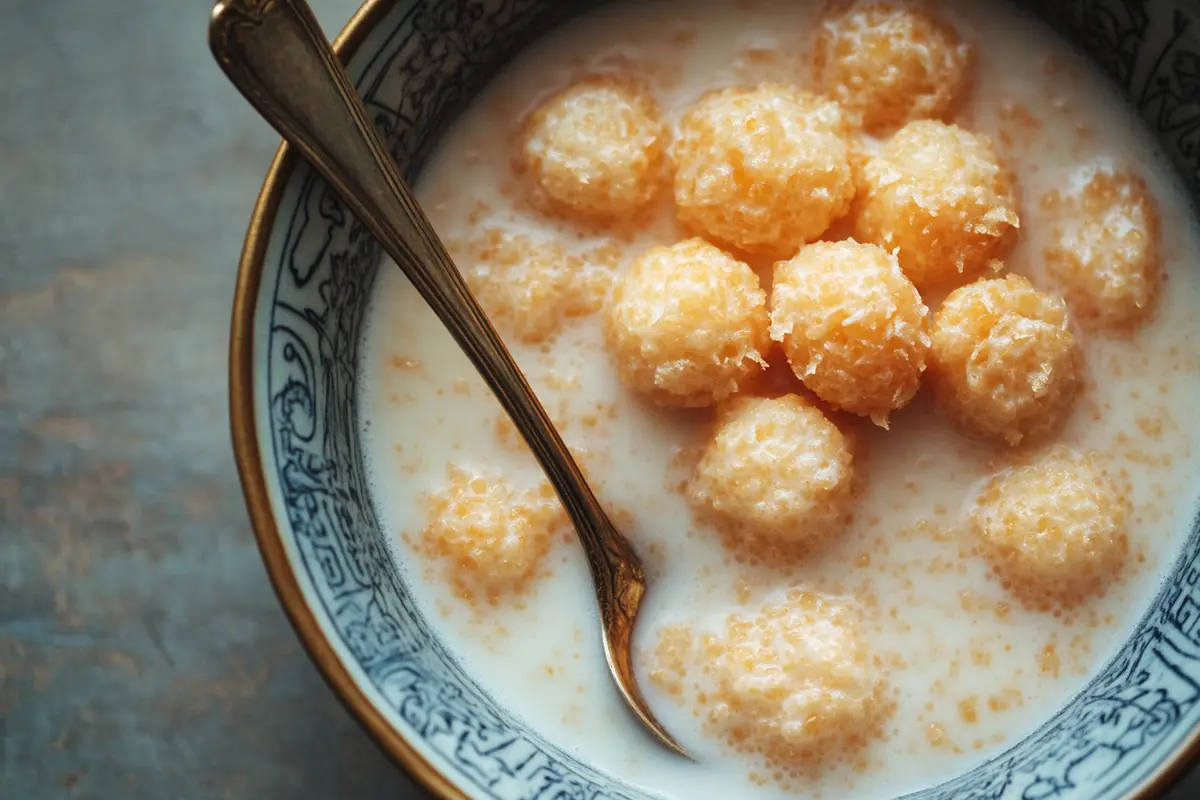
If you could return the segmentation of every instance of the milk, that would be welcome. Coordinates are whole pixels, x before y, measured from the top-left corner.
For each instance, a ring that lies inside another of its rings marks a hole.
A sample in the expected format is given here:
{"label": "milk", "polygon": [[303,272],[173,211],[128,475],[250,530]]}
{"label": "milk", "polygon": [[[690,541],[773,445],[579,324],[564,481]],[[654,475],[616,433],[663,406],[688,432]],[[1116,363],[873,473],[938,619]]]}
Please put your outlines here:
{"label": "milk", "polygon": [[[603,502],[634,520],[625,530],[645,556],[652,585],[637,631],[641,674],[662,627],[679,622],[714,630],[732,609],[795,585],[856,596],[866,610],[866,636],[887,662],[897,707],[884,739],[869,746],[862,768],[838,768],[798,788],[803,795],[837,798],[892,797],[949,778],[1030,732],[1070,697],[1122,642],[1155,590],[1193,516],[1200,461],[1189,402],[1200,390],[1200,357],[1193,328],[1198,276],[1189,261],[1200,250],[1191,207],[1153,141],[1101,76],[1039,26],[994,3],[956,4],[953,18],[962,35],[979,43],[979,80],[958,122],[991,135],[1019,178],[1022,240],[1007,266],[1046,288],[1041,261],[1049,226],[1039,223],[1038,199],[1048,190],[1077,184],[1096,166],[1131,167],[1146,179],[1159,205],[1166,285],[1158,315],[1132,338],[1104,337],[1075,328],[1084,348],[1089,386],[1057,442],[1103,454],[1110,469],[1127,472],[1132,489],[1131,559],[1122,579],[1077,613],[1061,616],[1024,610],[992,579],[962,531],[962,511],[986,476],[1008,463],[1005,449],[968,441],[947,424],[924,391],[882,431],[865,422],[854,429],[865,447],[856,465],[867,486],[850,529],[826,550],[788,571],[748,568],[730,560],[715,532],[697,523],[676,487],[686,473],[679,454],[703,442],[709,413],[660,411],[622,388],[604,350],[598,317],[572,322],[548,349],[512,344],[511,350],[547,407],[567,422],[563,435],[572,446],[586,448]],[[518,486],[541,478],[533,457],[496,437],[500,406],[398,269],[384,267],[372,301],[362,364],[361,417],[377,509],[391,536],[413,597],[470,673],[535,730],[595,766],[662,795],[687,799],[795,797],[770,781],[760,786],[747,778],[758,767],[702,733],[703,709],[681,708],[642,678],[655,711],[699,761],[684,763],[652,743],[623,708],[604,667],[589,575],[577,543],[564,543],[552,553],[552,572],[524,602],[474,609],[455,597],[438,564],[425,561],[407,543],[425,526],[420,495],[444,487],[449,462],[501,472]],[[446,136],[416,189],[431,219],[452,250],[487,224],[554,238],[571,250],[609,241],[543,218],[521,204],[509,165],[520,120],[543,96],[592,66],[630,65],[646,75],[671,123],[707,88],[768,79],[809,83],[805,50],[816,3],[659,2],[615,4],[572,23],[528,50],[482,94]],[[623,244],[626,264],[644,248],[680,239],[667,202],[653,225]]]}

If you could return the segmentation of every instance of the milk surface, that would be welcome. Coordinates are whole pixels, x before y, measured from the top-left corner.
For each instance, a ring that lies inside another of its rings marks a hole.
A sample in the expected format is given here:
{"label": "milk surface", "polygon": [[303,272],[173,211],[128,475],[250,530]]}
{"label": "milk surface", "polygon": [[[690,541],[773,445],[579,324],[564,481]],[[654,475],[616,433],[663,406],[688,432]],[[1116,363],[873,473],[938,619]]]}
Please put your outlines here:
{"label": "milk surface", "polygon": [[[790,792],[747,779],[755,765],[702,734],[700,709],[682,709],[645,682],[654,709],[700,761],[680,762],[652,743],[625,712],[605,670],[587,567],[576,543],[564,543],[553,552],[552,572],[523,603],[473,609],[454,596],[438,565],[423,560],[405,540],[424,528],[421,494],[443,488],[449,462],[501,472],[518,486],[541,478],[533,458],[497,437],[498,403],[398,269],[384,267],[372,302],[362,364],[361,414],[376,503],[416,601],[472,675],[537,731],[595,766],[666,797],[686,799],[779,797],[884,798],[923,788],[967,769],[1027,734],[1070,698],[1123,640],[1145,607],[1193,519],[1200,474],[1192,401],[1200,394],[1200,349],[1194,327],[1200,246],[1192,209],[1150,136],[1101,76],[1037,24],[997,3],[955,3],[952,20],[979,48],[979,79],[957,123],[991,135],[1017,176],[1021,194],[1021,243],[1006,263],[1045,288],[1041,256],[1049,228],[1039,222],[1038,200],[1048,190],[1076,185],[1097,167],[1131,168],[1146,179],[1159,205],[1166,284],[1157,317],[1132,337],[1104,337],[1075,328],[1085,350],[1088,387],[1057,443],[1103,454],[1132,484],[1131,558],[1123,579],[1077,613],[1063,616],[1027,611],[1013,602],[964,543],[961,512],[983,480],[1011,457],[1003,449],[966,440],[936,413],[926,390],[893,417],[890,431],[858,425],[864,452],[855,464],[867,485],[850,530],[818,557],[785,572],[731,563],[715,532],[697,523],[675,487],[684,476],[679,453],[702,442],[709,413],[661,411],[623,389],[604,350],[598,316],[576,321],[547,348],[512,344],[512,351],[548,408],[565,421],[565,440],[588,451],[602,501],[633,519],[626,532],[645,555],[652,583],[637,635],[643,670],[661,627],[679,622],[714,628],[740,603],[799,586],[856,596],[867,612],[867,637],[888,665],[898,705],[886,738],[870,746],[860,769],[840,768]],[[578,19],[529,49],[481,95],[447,135],[416,189],[431,219],[452,250],[489,224],[554,238],[570,250],[611,241],[543,218],[517,201],[510,160],[522,116],[547,94],[590,68],[628,67],[646,75],[671,123],[707,89],[766,79],[809,85],[806,48],[817,3],[659,1],[615,4]],[[644,249],[680,239],[668,204],[652,226],[620,244],[627,263]]]}

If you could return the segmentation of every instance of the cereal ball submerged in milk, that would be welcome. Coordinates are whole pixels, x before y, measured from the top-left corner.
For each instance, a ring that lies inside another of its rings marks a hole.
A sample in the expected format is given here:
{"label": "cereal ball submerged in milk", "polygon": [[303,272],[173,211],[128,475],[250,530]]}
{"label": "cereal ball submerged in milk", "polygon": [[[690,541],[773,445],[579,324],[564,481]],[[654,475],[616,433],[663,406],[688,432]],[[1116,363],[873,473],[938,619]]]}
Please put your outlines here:
{"label": "cereal ball submerged in milk", "polygon": [[1059,223],[1055,226],[1053,243],[1046,249],[1045,256],[1050,273],[1061,287],[1073,313],[1083,321],[1100,327],[1121,328],[1131,326],[1145,319],[1153,308],[1158,286],[1158,210],[1144,181],[1129,173],[1098,172],[1080,191],[1066,197]]}
{"label": "cereal ball submerged in milk", "polygon": [[864,164],[854,220],[855,239],[879,245],[897,255],[901,267],[919,290],[950,286],[977,278],[1001,254],[1019,223],[1010,177],[1000,163],[989,141],[955,126],[933,121],[918,121],[907,124],[873,157]]}
{"label": "cereal ball submerged in milk", "polygon": [[617,282],[606,315],[606,341],[623,383],[649,396],[659,405],[671,407],[697,407],[711,405],[733,394],[741,383],[765,368],[763,354],[769,344],[766,296],[751,268],[701,239],[689,239],[668,247],[655,247],[642,254]]}
{"label": "cereal ball submerged in milk", "polygon": [[705,653],[716,687],[709,702],[708,727],[739,751],[763,756],[771,766],[795,775],[825,768],[852,755],[879,733],[890,712],[886,680],[880,661],[872,654],[860,632],[857,612],[847,601],[795,589],[780,601],[768,602],[753,616],[731,615],[724,631],[706,639]]}
{"label": "cereal ball submerged in milk", "polygon": [[522,150],[524,165],[533,176],[539,191],[533,200],[552,211],[594,222],[628,220],[644,208],[663,185],[667,170],[668,133],[652,95],[632,82],[610,77],[595,77],[578,82],[550,98],[533,113],[526,126]]}
{"label": "cereal ball submerged in milk", "polygon": [[935,392],[942,407],[967,431],[1015,445],[1028,438],[1036,439],[1058,427],[1072,406],[1080,387],[1082,366],[1079,347],[1068,325],[1066,304],[1058,297],[1036,290],[1026,278],[1010,274],[1002,279],[982,280],[957,289],[948,296],[934,319],[932,365]]}
{"label": "cereal ball submerged in milk", "polygon": [[885,428],[889,413],[907,404],[918,390],[930,345],[928,311],[914,286],[902,272],[896,258],[878,246],[846,241],[806,245],[795,258],[775,264],[771,303],[772,339],[782,342],[794,373],[825,402],[848,412],[869,417]]}
{"label": "cereal ball submerged in milk", "polygon": [[972,67],[972,48],[960,41],[955,29],[923,10],[883,3],[835,9],[820,20],[813,51],[815,81],[823,93],[838,101],[847,112],[858,117],[866,130],[873,132],[893,131],[911,120],[946,117],[966,91]]}
{"label": "cereal ball submerged in milk", "polygon": [[466,281],[484,309],[502,330],[528,343],[543,342],[557,334],[567,319],[592,313],[601,307],[611,279],[611,272],[585,263],[585,259],[567,255],[559,245],[551,241],[536,241],[525,234],[515,234],[499,228],[485,229],[459,262],[464,268]]}
{"label": "cereal ball submerged in milk", "polygon": [[791,257],[804,243],[817,239],[834,221],[848,212],[854,193],[854,183],[845,136],[847,128],[838,105],[785,84],[765,84],[750,89],[731,88],[709,93],[683,115],[674,149],[676,207],[680,222],[715,241],[747,252],[781,258]]}
{"label": "cereal ball submerged in milk", "polygon": [[687,487],[687,498],[700,517],[714,522],[727,546],[745,561],[764,564],[804,555],[814,544],[840,530],[848,520],[853,480],[852,456],[842,432],[817,409],[795,394],[774,398],[738,398],[721,411],[711,438],[704,448]]}
{"label": "cereal ball submerged in milk", "polygon": [[565,512],[549,484],[519,491],[501,478],[452,467],[449,487],[427,497],[428,523],[421,536],[421,543],[427,553],[445,561],[447,573],[463,598],[473,601],[479,598],[495,604],[502,596],[524,594],[539,575],[556,536],[568,525]]}
{"label": "cereal ball submerged in milk", "polygon": [[1090,459],[1062,448],[1057,448],[1035,464],[1001,472],[987,483],[977,499],[970,521],[981,552],[988,558],[996,575],[1027,604],[1043,607],[1052,604],[1069,606],[1103,590],[1123,565],[1129,552],[1126,532],[1127,502],[1125,495]]}

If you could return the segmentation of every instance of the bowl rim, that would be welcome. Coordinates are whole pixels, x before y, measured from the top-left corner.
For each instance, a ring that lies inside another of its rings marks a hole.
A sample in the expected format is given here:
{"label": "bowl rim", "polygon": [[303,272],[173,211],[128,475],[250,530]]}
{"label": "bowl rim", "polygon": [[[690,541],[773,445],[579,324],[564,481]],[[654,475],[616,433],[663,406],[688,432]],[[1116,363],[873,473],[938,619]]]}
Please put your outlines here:
{"label": "bowl rim", "polygon": [[[253,207],[239,262],[232,309],[229,352],[229,411],[234,456],[254,537],[271,585],[302,646],[337,699],[390,759],[438,800],[472,800],[468,794],[430,762],[399,730],[392,726],[362,690],[327,639],[291,567],[284,545],[280,526],[270,502],[255,413],[254,374],[254,321],[265,265],[266,252],[286,188],[302,157],[286,142],[279,143]],[[1200,761],[1200,726],[1189,733],[1185,742],[1166,756],[1123,800],[1153,800],[1161,797]],[[399,0],[365,0],[333,41],[333,50],[344,64],[354,56],[370,34]]]}

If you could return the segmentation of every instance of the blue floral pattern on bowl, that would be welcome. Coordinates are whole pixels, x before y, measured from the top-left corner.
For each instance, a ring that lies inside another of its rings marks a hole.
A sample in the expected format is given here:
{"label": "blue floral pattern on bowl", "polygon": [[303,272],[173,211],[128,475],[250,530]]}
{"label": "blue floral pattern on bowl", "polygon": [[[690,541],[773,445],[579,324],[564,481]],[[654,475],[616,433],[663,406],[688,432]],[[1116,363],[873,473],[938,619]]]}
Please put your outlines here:
{"label": "blue floral pattern on bowl", "polygon": [[[452,658],[410,598],[369,498],[356,415],[356,368],[362,320],[382,253],[368,234],[307,165],[300,164],[278,190],[280,199],[266,251],[254,315],[255,353],[253,392],[269,493],[283,544],[312,611],[342,662],[388,719],[416,749],[465,794],[502,800],[635,800],[649,795],[589,767],[530,730],[492,700]],[[924,800],[959,798],[1112,798],[1125,796],[1151,778],[1200,725],[1200,536],[1195,528],[1162,589],[1124,647],[1077,696],[1034,734],[965,774],[909,797]],[[380,16],[350,62],[350,72],[403,170],[414,178],[438,137],[472,95],[521,47],[584,5],[541,0],[399,0]],[[1157,131],[1194,193],[1200,190],[1200,8],[1193,4],[1139,0],[1022,2],[1079,45],[1112,76]]]}

